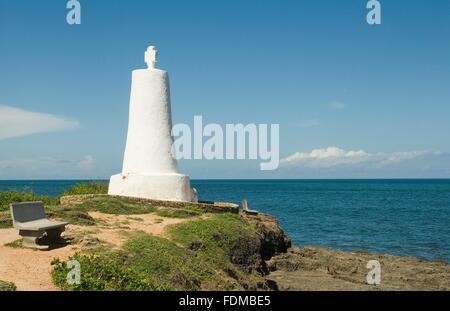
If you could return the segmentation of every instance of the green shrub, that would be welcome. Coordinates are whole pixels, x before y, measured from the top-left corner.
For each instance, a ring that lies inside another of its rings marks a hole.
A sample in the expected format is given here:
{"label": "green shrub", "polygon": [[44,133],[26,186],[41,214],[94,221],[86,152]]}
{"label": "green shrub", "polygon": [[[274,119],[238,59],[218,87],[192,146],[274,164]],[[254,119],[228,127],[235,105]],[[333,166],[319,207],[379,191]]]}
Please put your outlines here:
{"label": "green shrub", "polygon": [[10,282],[8,282],[0,280],[0,291],[16,291],[17,289],[14,283]]}
{"label": "green shrub", "polygon": [[197,241],[206,246],[205,250],[208,250],[208,255],[215,257],[218,259],[222,258],[223,252],[230,249],[239,240],[246,236],[251,236],[255,235],[255,232],[245,219],[239,215],[233,214],[216,214],[207,219],[195,220],[172,226],[169,229],[170,236],[174,241],[183,245],[188,246],[193,241]]}
{"label": "green shrub", "polygon": [[36,201],[41,201],[47,204],[58,204],[58,200],[56,198],[49,196],[38,196],[31,192],[14,192],[8,191],[10,192],[0,192],[0,211],[8,211],[11,203],[29,202]]}
{"label": "green shrub", "polygon": [[129,240],[124,246],[124,253],[122,256],[122,264],[132,267],[137,271],[151,277],[158,282],[179,290],[200,290],[202,283],[213,277],[215,273],[208,263],[196,257],[195,252],[191,250],[177,245],[173,242],[163,238],[144,234]]}
{"label": "green shrub", "polygon": [[[197,257],[209,262],[214,269],[225,271],[240,282],[238,283],[247,282],[258,282],[259,275],[266,272],[260,253],[261,241],[253,226],[247,222],[244,218],[239,215],[233,214],[216,214],[206,219],[195,220],[186,222],[169,227],[168,231],[171,239],[175,242],[182,245],[187,248],[195,249]],[[249,274],[246,272],[255,272],[255,274]]]}
{"label": "green shrub", "polygon": [[131,239],[124,246],[122,250],[112,251],[104,248],[92,251],[91,255],[82,255],[78,254],[70,258],[79,261],[81,265],[81,284],[69,286],[66,281],[68,270],[65,263],[57,259],[52,263],[53,267],[52,276],[55,284],[63,289],[78,290],[199,290],[202,282],[215,274],[213,270],[209,268],[207,263],[198,260],[193,251],[181,247],[166,239],[142,233],[133,233]]}
{"label": "green shrub", "polygon": [[17,249],[23,248],[23,243],[22,239],[17,239],[19,240],[16,240],[12,242],[6,243],[5,246],[8,247],[12,248]]}
{"label": "green shrub", "polygon": [[108,185],[110,185],[106,182],[89,182],[87,183],[83,183],[77,184],[68,189],[61,194],[61,196],[76,195],[97,194],[107,194],[108,192]]}
{"label": "green shrub", "polygon": [[69,260],[77,260],[81,266],[81,280],[80,284],[76,284],[70,285],[67,281],[67,276],[70,271],[67,267],[66,263],[56,259],[52,261],[53,270],[52,273],[52,278],[55,284],[61,288],[66,290],[87,291],[155,291],[170,290],[169,287],[155,283],[146,275],[138,273],[133,269],[120,264],[117,259],[111,258],[104,256],[84,255],[76,254]]}
{"label": "green shrub", "polygon": [[13,226],[12,221],[12,219],[9,211],[4,211],[6,212],[0,212],[0,229],[6,228],[10,228]]}

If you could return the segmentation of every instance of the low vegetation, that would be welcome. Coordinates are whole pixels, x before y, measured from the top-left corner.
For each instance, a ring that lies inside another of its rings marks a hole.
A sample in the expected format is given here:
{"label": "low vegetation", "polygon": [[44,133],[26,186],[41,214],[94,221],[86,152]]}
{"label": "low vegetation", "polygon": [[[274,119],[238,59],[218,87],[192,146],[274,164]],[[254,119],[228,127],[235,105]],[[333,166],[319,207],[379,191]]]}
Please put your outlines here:
{"label": "low vegetation", "polygon": [[11,203],[15,203],[35,201],[41,201],[48,205],[53,205],[58,204],[58,199],[54,197],[48,196],[38,196],[31,192],[19,192],[10,191],[6,192],[0,192],[0,212],[9,211],[9,206]]}
{"label": "low vegetation", "polygon": [[12,221],[11,216],[9,211],[4,211],[0,212],[0,229],[9,228],[11,228],[13,224],[12,225]]}
{"label": "low vegetation", "polygon": [[75,284],[71,285],[66,281],[70,271],[66,263],[56,259],[52,262],[54,269],[52,273],[52,277],[55,284],[59,286],[63,289],[69,290],[110,291],[126,291],[149,290],[169,290],[170,288],[163,286],[152,281],[144,275],[139,273],[134,270],[120,264],[117,258],[110,258],[106,256],[82,255],[77,254],[70,259],[77,260],[80,264],[82,268],[82,280],[81,284]]}
{"label": "low vegetation", "polygon": [[4,281],[0,280],[0,292],[3,291],[16,291],[16,287],[14,283]]}
{"label": "low vegetation", "polygon": [[4,244],[6,245],[4,246],[12,248],[16,249],[23,248],[22,239],[19,239],[12,242]]}
{"label": "low vegetation", "polygon": [[[54,267],[52,276],[55,283],[63,289],[78,290],[169,290],[237,290],[266,288],[263,276],[257,269],[249,270],[247,265],[238,260],[239,254],[248,254],[249,243],[240,243],[244,237],[259,241],[259,236],[242,216],[229,214],[214,214],[203,220],[194,220],[172,226],[166,237],[159,237],[139,232],[132,233],[127,241],[120,250],[113,250],[104,248],[73,256],[70,260],[77,259],[82,265],[81,284],[77,285],[68,285],[65,279],[68,271],[64,263],[58,260],[53,263]],[[253,255],[252,266],[261,264],[261,258]]]}
{"label": "low vegetation", "polygon": [[107,214],[126,215],[146,214],[155,212],[157,208],[153,203],[147,202],[139,202],[131,199],[125,198],[121,198],[106,196],[101,196],[97,197],[87,198],[80,203],[70,204],[66,207],[72,208],[76,208],[77,210],[92,211],[96,211]]}
{"label": "low vegetation", "polygon": [[96,194],[107,194],[108,192],[108,183],[104,182],[90,182],[88,183],[83,183],[77,184],[63,192],[61,196],[77,195]]}
{"label": "low vegetation", "polygon": [[176,208],[170,208],[165,207],[158,209],[156,212],[157,215],[161,217],[176,218],[189,218],[199,216],[203,214],[204,212],[196,210],[192,210]]}
{"label": "low vegetation", "polygon": [[67,222],[71,224],[86,226],[90,226],[95,225],[96,221],[88,214],[88,210],[81,207],[75,206],[66,206],[58,205],[56,206],[46,206],[46,213],[47,217],[52,218],[59,219]]}

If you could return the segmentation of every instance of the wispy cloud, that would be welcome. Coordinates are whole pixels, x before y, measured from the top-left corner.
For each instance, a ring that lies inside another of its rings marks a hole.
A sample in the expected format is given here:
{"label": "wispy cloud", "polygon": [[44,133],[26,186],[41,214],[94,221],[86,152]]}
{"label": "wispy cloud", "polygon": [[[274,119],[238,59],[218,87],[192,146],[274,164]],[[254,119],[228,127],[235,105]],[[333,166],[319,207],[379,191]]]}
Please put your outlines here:
{"label": "wispy cloud", "polygon": [[300,126],[304,128],[307,128],[320,126],[320,124],[321,124],[319,120],[314,119],[312,120],[307,120],[300,123]]}
{"label": "wispy cloud", "polygon": [[86,155],[78,164],[78,167],[82,169],[83,170],[89,170],[93,169],[95,165],[95,161],[94,157],[90,155]]}
{"label": "wispy cloud", "polygon": [[328,168],[342,166],[353,166],[362,165],[379,168],[405,161],[412,160],[431,155],[438,155],[442,154],[438,152],[422,151],[414,151],[385,153],[369,153],[363,150],[346,150],[336,147],[330,147],[322,149],[316,149],[310,152],[297,152],[281,160],[281,165],[286,166],[317,168]]}
{"label": "wispy cloud", "polygon": [[78,121],[70,120],[64,117],[56,116],[51,114],[34,112],[13,107],[0,105],[0,140],[23,136],[39,133],[60,131],[75,128],[80,125]]}
{"label": "wispy cloud", "polygon": [[0,159],[0,179],[53,179],[76,178],[93,178],[98,175],[96,162],[93,156],[87,155],[81,159],[66,159],[51,157],[19,158],[21,157],[10,159]]}
{"label": "wispy cloud", "polygon": [[329,105],[330,108],[336,110],[341,110],[346,108],[347,106],[348,105],[342,102],[338,101],[334,100],[336,101],[332,101]]}

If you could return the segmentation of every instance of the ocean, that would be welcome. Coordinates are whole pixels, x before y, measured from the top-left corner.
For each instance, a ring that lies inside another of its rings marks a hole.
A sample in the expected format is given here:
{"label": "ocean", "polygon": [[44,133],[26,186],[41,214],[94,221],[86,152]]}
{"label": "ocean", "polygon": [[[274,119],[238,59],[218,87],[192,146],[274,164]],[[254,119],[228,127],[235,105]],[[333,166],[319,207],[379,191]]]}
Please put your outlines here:
{"label": "ocean", "polygon": [[[302,246],[311,245],[327,247],[348,251],[360,250],[392,255],[413,256],[429,260],[438,259],[450,262],[450,180],[444,180],[193,180],[192,184],[198,191],[201,200],[239,202],[244,198],[248,200],[249,207],[275,216],[296,245]],[[57,195],[69,187],[82,181],[0,181],[0,190],[32,191],[40,195]]]}

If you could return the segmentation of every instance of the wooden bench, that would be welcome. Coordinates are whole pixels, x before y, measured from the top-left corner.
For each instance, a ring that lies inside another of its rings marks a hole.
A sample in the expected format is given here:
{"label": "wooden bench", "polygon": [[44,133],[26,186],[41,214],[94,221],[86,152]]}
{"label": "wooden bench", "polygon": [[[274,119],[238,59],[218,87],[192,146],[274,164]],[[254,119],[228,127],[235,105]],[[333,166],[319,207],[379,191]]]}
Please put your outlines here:
{"label": "wooden bench", "polygon": [[[69,223],[56,221],[51,221],[46,218],[44,203],[40,202],[26,202],[24,203],[14,203],[10,205],[11,214],[13,222],[14,228],[19,229],[19,234],[23,239],[23,246],[26,247],[42,249],[48,249],[52,243],[56,243],[61,242],[61,233],[65,231],[65,226]],[[47,245],[40,245],[39,242],[45,236],[47,237],[48,241]]]}

